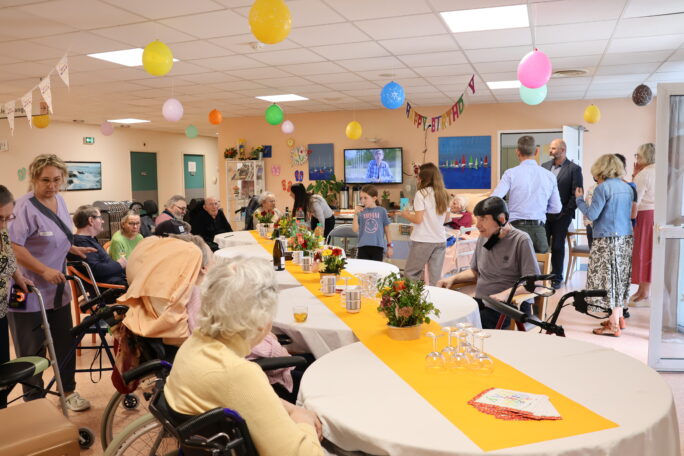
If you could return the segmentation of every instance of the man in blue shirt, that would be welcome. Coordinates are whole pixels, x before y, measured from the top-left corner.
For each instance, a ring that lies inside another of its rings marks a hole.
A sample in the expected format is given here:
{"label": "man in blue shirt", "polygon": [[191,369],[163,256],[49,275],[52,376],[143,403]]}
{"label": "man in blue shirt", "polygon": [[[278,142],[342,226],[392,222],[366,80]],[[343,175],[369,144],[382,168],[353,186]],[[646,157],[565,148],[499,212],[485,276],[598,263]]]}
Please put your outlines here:
{"label": "man in blue shirt", "polygon": [[388,163],[382,159],[385,157],[382,149],[375,149],[373,152],[374,160],[370,161],[367,170],[366,179],[370,182],[392,182],[393,178]]}
{"label": "man in blue shirt", "polygon": [[506,170],[492,195],[502,198],[508,194],[508,206],[510,217],[510,223],[516,228],[529,234],[536,253],[546,253],[549,249],[545,226],[547,213],[556,214],[560,212],[562,207],[559,195],[556,178],[553,173],[541,167],[536,161],[537,152],[534,138],[530,136],[523,136],[518,139],[516,154],[520,162],[518,166]]}

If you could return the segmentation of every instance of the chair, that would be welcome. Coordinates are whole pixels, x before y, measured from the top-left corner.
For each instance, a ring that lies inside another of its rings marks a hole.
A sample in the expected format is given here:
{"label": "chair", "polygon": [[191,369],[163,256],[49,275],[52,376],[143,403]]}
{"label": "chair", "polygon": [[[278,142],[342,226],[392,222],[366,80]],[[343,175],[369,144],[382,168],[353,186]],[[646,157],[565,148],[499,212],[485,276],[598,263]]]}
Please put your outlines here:
{"label": "chair", "polygon": [[255,229],[254,224],[253,215],[256,210],[259,206],[259,200],[258,202],[259,197],[256,195],[251,197],[246,206],[240,209],[236,212],[244,211],[245,217],[244,229],[246,231]]}
{"label": "chair", "polygon": [[569,254],[568,263],[568,267],[565,278],[565,284],[571,279],[575,267],[575,263],[578,258],[589,258],[590,254],[590,249],[588,244],[578,244],[578,237],[587,235],[586,229],[579,229],[575,231],[570,231],[566,234]]}
{"label": "chair", "polygon": [[155,201],[151,200],[145,200],[142,206],[145,213],[141,213],[141,227],[140,232],[144,237],[148,237],[153,234],[155,229],[155,225],[154,220],[156,216],[158,211],[158,207]]}
{"label": "chair", "polygon": [[[357,249],[356,246],[358,238],[358,233],[354,232],[353,229],[352,224],[344,224],[340,225],[337,225],[328,235],[326,239],[326,245],[334,245],[343,248],[348,259],[349,258],[355,258]],[[351,239],[355,240],[352,247],[349,247],[349,240]],[[336,242],[334,238],[341,238],[343,242]]]}
{"label": "chair", "polygon": [[183,220],[188,223],[192,224],[192,221],[196,213],[201,209],[203,209],[204,203],[204,198],[194,198],[190,200],[187,206],[187,210],[184,216]]}
{"label": "chair", "polygon": [[110,244],[111,246],[111,240],[104,243],[103,248],[109,255]]}
{"label": "chair", "polygon": [[[524,294],[518,295],[513,298],[513,303],[519,308],[522,303],[530,299],[534,299],[534,306],[533,313],[541,320],[546,320],[546,309],[548,300],[548,296],[541,296],[531,293],[529,294]],[[551,252],[545,253],[537,253],[536,256],[541,274],[550,274],[552,270],[551,259]],[[548,281],[543,284],[546,286],[551,286]],[[514,323],[512,321],[512,327],[515,327]]]}

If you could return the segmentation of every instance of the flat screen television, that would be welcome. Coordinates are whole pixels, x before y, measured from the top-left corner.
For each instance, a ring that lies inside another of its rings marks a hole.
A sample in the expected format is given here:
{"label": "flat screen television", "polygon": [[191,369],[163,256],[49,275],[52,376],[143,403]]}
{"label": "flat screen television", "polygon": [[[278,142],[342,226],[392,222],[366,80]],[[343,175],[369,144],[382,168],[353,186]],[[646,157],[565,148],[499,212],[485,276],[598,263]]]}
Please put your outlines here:
{"label": "flat screen television", "polygon": [[392,147],[388,148],[344,149],[344,181],[348,184],[365,184],[372,183],[401,184],[403,181],[402,147]]}

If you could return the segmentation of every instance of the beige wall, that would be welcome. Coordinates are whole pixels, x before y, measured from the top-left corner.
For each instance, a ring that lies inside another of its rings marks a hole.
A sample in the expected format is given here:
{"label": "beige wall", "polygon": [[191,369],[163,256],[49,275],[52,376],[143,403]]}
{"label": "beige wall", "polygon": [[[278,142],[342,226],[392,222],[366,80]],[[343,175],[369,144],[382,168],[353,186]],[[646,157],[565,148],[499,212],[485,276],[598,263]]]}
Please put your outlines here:
{"label": "beige wall", "polygon": [[[242,138],[246,139],[247,149],[262,144],[273,145],[273,158],[266,160],[266,187],[277,195],[279,208],[292,205],[292,199],[282,190],[281,179],[294,181],[294,170],[305,169],[305,184],[308,183],[308,166],[291,167],[286,139],[293,136],[298,146],[313,143],[335,143],[335,171],[339,180],[343,177],[343,149],[375,147],[364,138],[381,137],[380,147],[401,146],[404,150],[404,170],[409,172],[411,161],[421,162],[436,161],[438,156],[438,136],[492,135],[492,181],[494,186],[498,180],[498,130],[515,130],[559,129],[564,125],[584,125],[590,130],[585,133],[583,168],[585,180],[592,181],[588,170],[597,157],[605,153],[621,153],[629,159],[629,171],[638,144],[655,141],[655,101],[646,107],[637,107],[628,99],[593,100],[602,112],[602,120],[592,126],[583,121],[583,110],[591,103],[583,101],[546,102],[538,106],[530,106],[520,103],[466,105],[462,118],[444,130],[427,134],[427,153],[423,159],[424,133],[407,120],[403,109],[394,110],[340,111],[287,115],[287,103],[282,104],[287,118],[295,124],[295,132],[291,135],[282,134],[279,126],[268,125],[262,117],[231,118],[224,121],[219,132],[219,153]],[[345,137],[345,125],[354,118],[362,124],[363,134],[361,139],[354,141]],[[426,116],[443,114],[447,107],[419,107],[417,111]],[[387,185],[380,188],[390,190],[392,200],[397,201],[402,185]],[[221,180],[221,198],[225,201],[226,175],[222,167]],[[272,165],[281,165],[281,175],[277,177],[270,174]]]}
{"label": "beige wall", "polygon": [[[198,137],[190,140],[183,135],[130,128],[117,128],[112,136],[106,137],[101,134],[98,126],[53,122],[46,129],[29,128],[25,118],[17,118],[13,137],[5,120],[0,121],[0,139],[8,139],[10,151],[0,152],[0,183],[7,186],[17,198],[28,190],[28,178],[20,183],[17,173],[18,169],[26,167],[38,153],[55,153],[65,160],[102,161],[103,189],[99,191],[75,191],[62,193],[71,211],[80,205],[91,203],[96,200],[131,200],[130,151],[157,152],[158,182],[159,197],[162,202],[172,194],[184,192],[182,161],[183,154],[205,155],[206,181],[207,195],[218,194],[218,161],[216,151],[217,139],[212,137]],[[83,136],[95,136],[95,145],[82,145]]]}

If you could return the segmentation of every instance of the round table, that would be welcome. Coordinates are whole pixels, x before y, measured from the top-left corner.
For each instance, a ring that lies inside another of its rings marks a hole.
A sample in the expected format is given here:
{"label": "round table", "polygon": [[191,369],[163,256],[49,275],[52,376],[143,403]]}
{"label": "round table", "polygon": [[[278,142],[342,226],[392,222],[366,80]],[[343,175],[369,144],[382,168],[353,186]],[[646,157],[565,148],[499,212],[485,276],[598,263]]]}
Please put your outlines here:
{"label": "round table", "polygon": [[[288,350],[292,352],[310,352],[317,358],[341,347],[354,343],[358,341],[352,330],[315,296],[297,282],[286,270],[278,273],[280,289],[277,312],[273,322],[274,333],[285,333],[293,339],[293,344],[288,346]],[[434,319],[442,326],[452,326],[460,322],[468,322],[479,328],[481,324],[477,303],[470,297],[457,291],[427,286],[427,290],[429,298],[441,312],[440,317]],[[292,307],[298,304],[308,304],[308,317],[306,323],[294,323]],[[371,272],[361,271],[360,267],[356,272]],[[348,260],[352,262],[363,260]]]}
{"label": "round table", "polygon": [[[671,390],[659,374],[639,361],[616,351],[585,342],[542,334],[507,331],[491,331],[492,337],[487,340],[486,351],[551,388],[619,425],[615,428],[553,440],[492,451],[495,455],[543,455],[680,456],[677,419]],[[345,450],[359,450],[371,454],[401,456],[483,455],[483,451],[401,379],[360,342],[339,349],[321,358],[308,368],[301,384],[298,403],[319,414],[324,424],[324,434],[327,439]],[[341,368],[354,365],[353,369]]]}
{"label": "round table", "polygon": [[251,258],[261,258],[272,261],[273,257],[271,252],[266,251],[263,247],[255,243],[253,244],[249,244],[237,245],[225,248],[222,248],[214,252],[214,255],[220,258],[224,258],[228,259],[240,256]]}
{"label": "round table", "polygon": [[375,272],[384,277],[392,273],[399,273],[400,271],[398,267],[390,263],[369,260],[353,259],[347,259],[347,264],[345,269],[351,274],[354,275],[361,273]]}
{"label": "round table", "polygon": [[253,235],[248,231],[234,231],[230,232],[218,234],[214,237],[214,241],[220,249],[236,246],[247,245],[256,245],[257,242]]}

